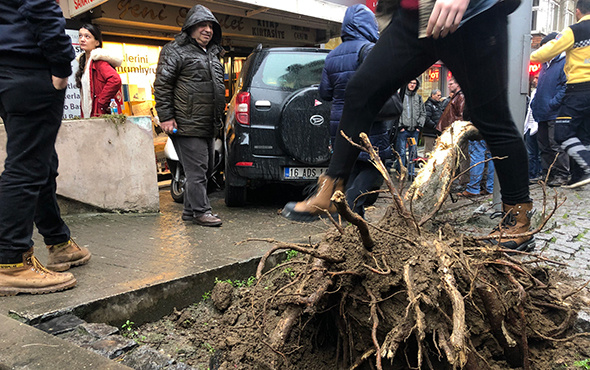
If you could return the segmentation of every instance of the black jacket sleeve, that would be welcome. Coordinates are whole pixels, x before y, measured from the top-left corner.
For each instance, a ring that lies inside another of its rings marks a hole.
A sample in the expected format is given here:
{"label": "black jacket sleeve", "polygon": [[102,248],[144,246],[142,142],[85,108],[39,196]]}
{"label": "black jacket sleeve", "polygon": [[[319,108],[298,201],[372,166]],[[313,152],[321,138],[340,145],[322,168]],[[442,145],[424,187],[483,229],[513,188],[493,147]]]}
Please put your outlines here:
{"label": "black jacket sleeve", "polygon": [[156,109],[160,121],[166,121],[175,117],[174,102],[174,90],[179,71],[180,60],[180,56],[174,48],[167,44],[162,49],[159,58],[154,85],[154,95],[156,103]]}
{"label": "black jacket sleeve", "polygon": [[32,31],[37,44],[45,58],[49,61],[52,75],[62,78],[68,77],[71,73],[71,61],[74,59],[75,55],[70,39],[65,32],[65,21],[62,11],[56,1],[50,0],[20,0],[19,13],[23,15]]}

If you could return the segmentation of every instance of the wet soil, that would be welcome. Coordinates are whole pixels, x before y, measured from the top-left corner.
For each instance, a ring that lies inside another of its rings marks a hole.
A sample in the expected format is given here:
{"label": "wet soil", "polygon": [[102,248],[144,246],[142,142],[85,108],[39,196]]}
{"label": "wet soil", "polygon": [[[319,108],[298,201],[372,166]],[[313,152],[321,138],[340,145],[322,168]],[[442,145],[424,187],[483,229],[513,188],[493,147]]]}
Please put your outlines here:
{"label": "wet soil", "polygon": [[[511,368],[505,352],[498,342],[487,311],[476,293],[475,282],[482,273],[490,284],[490,290],[497,292],[505,311],[511,312],[522,306],[523,316],[513,320],[516,324],[524,318],[526,328],[506,328],[509,338],[526,332],[530,369],[576,369],[575,363],[590,358],[590,337],[578,334],[582,330],[574,324],[579,310],[590,308],[590,297],[582,291],[565,297],[583,284],[559,273],[548,262],[527,263],[527,256],[501,256],[482,247],[482,243],[467,236],[488,228],[494,221],[453,204],[418,235],[389,208],[384,216],[374,209],[367,213],[379,228],[370,229],[376,243],[371,255],[364,251],[354,226],[348,226],[343,234],[332,229],[315,249],[341,261],[320,265],[310,256],[300,253],[277,266],[269,266],[260,279],[237,282],[218,282],[213,291],[191,306],[137,329],[136,339],[196,369],[375,369],[375,356],[370,354],[376,339],[381,344],[396,328],[400,330],[408,317],[414,315],[417,301],[423,312],[422,338],[414,323],[390,360],[383,358],[383,369],[405,369],[416,368],[453,369],[440,345],[441,332],[451,333],[453,306],[441,282],[440,256],[432,245],[435,240],[449,248],[456,285],[465,302],[465,335],[482,368],[499,369]],[[284,318],[295,307],[300,307],[291,330],[283,332],[286,338],[277,335],[276,328],[286,325]],[[519,265],[509,270],[494,263],[501,259]],[[524,300],[517,288],[522,285],[526,294]],[[321,299],[313,300],[314,294],[321,295]],[[373,325],[378,317],[378,329]]]}

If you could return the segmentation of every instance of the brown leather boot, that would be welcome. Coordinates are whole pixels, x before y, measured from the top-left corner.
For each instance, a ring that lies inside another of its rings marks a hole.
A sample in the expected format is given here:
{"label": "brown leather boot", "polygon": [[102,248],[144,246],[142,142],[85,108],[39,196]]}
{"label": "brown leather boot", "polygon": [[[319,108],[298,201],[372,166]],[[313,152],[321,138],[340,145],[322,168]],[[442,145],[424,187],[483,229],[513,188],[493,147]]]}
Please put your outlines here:
{"label": "brown leather boot", "polygon": [[321,216],[325,214],[324,210],[327,210],[331,214],[337,213],[335,206],[331,201],[331,197],[337,190],[344,191],[344,181],[341,179],[335,179],[325,175],[321,175],[318,179],[316,194],[301,202],[290,202],[285,206],[281,212],[281,215],[293,221],[308,222],[315,221]]}
{"label": "brown leather boot", "polygon": [[15,264],[0,264],[0,296],[12,296],[20,293],[41,294],[55,292],[71,288],[76,285],[76,280],[71,273],[59,273],[48,270],[41,264],[33,254],[33,247],[29,251],[23,254],[23,261]]}
{"label": "brown leather boot", "polygon": [[[532,202],[527,202],[514,205],[510,205],[503,203],[503,214],[504,218],[500,226],[495,227],[490,235],[513,235],[522,234],[530,231],[530,220],[532,216]],[[490,242],[497,245],[499,243],[501,247],[521,251],[529,251],[535,248],[535,240],[533,235],[510,238],[490,239]]]}
{"label": "brown leather boot", "polygon": [[49,254],[47,266],[48,269],[59,272],[68,270],[71,267],[87,264],[91,257],[91,254],[87,248],[78,246],[71,238],[69,241],[60,244],[48,246]]}

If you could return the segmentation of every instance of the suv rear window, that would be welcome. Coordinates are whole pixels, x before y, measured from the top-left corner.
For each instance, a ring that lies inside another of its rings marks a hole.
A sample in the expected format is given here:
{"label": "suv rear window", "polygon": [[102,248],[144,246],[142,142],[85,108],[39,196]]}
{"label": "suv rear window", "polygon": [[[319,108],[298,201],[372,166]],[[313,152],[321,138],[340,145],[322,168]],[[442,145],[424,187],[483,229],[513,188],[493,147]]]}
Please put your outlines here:
{"label": "suv rear window", "polygon": [[275,88],[283,90],[297,90],[309,86],[320,83],[324,63],[327,53],[306,53],[284,52],[273,52],[268,54],[253,79],[252,86],[263,88]]}

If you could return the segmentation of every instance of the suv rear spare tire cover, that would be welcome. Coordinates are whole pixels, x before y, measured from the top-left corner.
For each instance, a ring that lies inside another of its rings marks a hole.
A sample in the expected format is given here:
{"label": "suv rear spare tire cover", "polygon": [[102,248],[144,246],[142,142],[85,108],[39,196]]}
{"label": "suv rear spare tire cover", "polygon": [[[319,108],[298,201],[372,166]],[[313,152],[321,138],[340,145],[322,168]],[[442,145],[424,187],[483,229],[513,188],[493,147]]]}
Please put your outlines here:
{"label": "suv rear spare tire cover", "polygon": [[317,87],[309,87],[297,91],[288,99],[281,113],[281,119],[279,129],[280,140],[286,152],[290,154],[293,158],[305,164],[313,165],[323,163],[329,160],[330,156],[330,137],[329,133],[330,103],[320,100]]}

